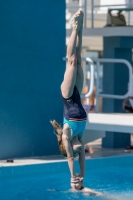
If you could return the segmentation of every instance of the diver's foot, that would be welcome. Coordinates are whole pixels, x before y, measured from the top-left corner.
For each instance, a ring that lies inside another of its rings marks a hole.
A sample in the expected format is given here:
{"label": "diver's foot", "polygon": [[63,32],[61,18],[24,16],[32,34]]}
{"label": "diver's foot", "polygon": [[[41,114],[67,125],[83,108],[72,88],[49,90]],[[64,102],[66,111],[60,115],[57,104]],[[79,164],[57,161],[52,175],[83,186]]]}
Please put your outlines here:
{"label": "diver's foot", "polygon": [[83,26],[84,13],[82,12],[81,18],[82,16],[81,21],[81,25],[79,30],[79,34],[81,32],[82,34]]}
{"label": "diver's foot", "polygon": [[70,21],[72,29],[73,30],[77,30],[75,31],[79,32],[83,19],[83,12],[80,10],[76,13],[75,14]]}

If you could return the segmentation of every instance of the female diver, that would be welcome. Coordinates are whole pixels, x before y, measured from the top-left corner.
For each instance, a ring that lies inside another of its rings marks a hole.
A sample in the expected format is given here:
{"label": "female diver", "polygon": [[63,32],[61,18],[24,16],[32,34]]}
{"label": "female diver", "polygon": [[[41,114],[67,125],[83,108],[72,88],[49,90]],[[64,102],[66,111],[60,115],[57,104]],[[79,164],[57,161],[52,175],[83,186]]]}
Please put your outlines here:
{"label": "female diver", "polygon": [[[63,130],[60,126],[55,120],[50,121],[54,128],[58,132],[57,137],[59,145],[60,151],[63,155],[67,157],[69,167],[71,175],[71,184],[72,188],[79,190],[83,190],[83,183],[85,167],[85,156],[84,145],[82,139],[83,134],[85,129],[86,121],[87,118],[86,113],[81,103],[80,95],[82,90],[84,77],[83,74],[83,70],[81,66],[81,56],[82,40],[83,18],[83,13],[80,9],[73,17],[71,21],[72,32],[70,38],[67,48],[67,53],[68,61],[66,69],[64,76],[64,79],[61,85],[61,93],[64,105],[64,119]],[[76,174],[74,163],[74,157],[79,156],[80,175]]]}

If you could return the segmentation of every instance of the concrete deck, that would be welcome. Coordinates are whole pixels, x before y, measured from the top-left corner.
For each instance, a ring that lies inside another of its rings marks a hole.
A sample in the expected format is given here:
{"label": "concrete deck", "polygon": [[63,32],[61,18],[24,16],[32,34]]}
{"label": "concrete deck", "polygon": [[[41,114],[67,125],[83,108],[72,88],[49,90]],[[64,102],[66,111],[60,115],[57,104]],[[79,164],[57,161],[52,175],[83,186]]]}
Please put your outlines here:
{"label": "concrete deck", "polygon": [[[67,161],[62,155],[59,155],[55,156],[51,156],[39,157],[27,158],[17,159],[17,158],[12,160],[15,162],[11,163],[6,162],[6,160],[1,160],[0,163],[0,167],[18,166],[26,165],[39,164],[45,163],[60,162],[65,162]],[[122,155],[133,155],[133,150],[128,150],[128,151],[124,149],[112,149],[102,148],[101,145],[101,139],[99,139],[92,142],[88,144],[93,148],[94,153],[92,154],[86,153],[86,159],[91,159],[101,157],[115,156]],[[132,144],[133,142],[133,136],[132,138]]]}

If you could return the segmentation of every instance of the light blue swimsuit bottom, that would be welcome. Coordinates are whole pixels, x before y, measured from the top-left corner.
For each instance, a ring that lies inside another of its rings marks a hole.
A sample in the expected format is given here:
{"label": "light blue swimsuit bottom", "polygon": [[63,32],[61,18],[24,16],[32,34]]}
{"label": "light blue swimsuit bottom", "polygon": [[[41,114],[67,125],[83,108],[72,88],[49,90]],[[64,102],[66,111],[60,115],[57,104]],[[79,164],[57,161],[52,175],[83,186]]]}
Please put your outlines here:
{"label": "light blue swimsuit bottom", "polygon": [[84,121],[70,121],[64,118],[64,123],[63,124],[67,123],[70,127],[72,130],[72,136],[73,138],[77,136],[78,136],[79,139],[83,137],[81,136],[83,136],[86,124],[86,120]]}

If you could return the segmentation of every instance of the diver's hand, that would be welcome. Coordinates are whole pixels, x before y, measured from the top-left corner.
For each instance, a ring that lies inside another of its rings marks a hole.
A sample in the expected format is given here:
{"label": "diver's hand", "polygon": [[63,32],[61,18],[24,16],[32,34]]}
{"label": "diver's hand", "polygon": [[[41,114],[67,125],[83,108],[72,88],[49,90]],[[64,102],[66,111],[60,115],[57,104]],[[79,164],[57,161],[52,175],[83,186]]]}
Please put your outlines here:
{"label": "diver's hand", "polygon": [[80,181],[83,181],[84,177],[79,174],[76,174],[76,177],[80,179]]}
{"label": "diver's hand", "polygon": [[77,184],[77,183],[81,182],[79,177],[75,176],[76,177],[71,177],[71,183]]}

